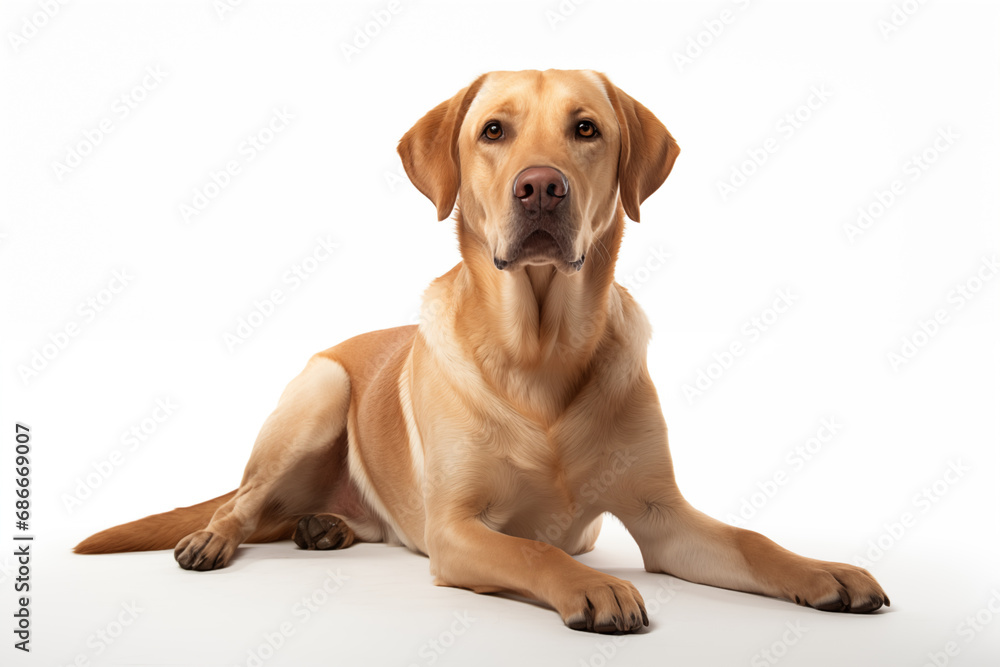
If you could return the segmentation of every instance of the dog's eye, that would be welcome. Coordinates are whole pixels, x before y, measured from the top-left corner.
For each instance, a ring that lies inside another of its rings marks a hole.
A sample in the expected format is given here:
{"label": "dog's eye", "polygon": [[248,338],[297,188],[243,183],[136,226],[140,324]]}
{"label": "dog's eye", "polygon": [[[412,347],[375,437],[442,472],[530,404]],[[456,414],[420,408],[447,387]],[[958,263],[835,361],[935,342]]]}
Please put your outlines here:
{"label": "dog's eye", "polygon": [[590,121],[580,121],[576,127],[576,132],[578,136],[587,139],[596,137],[598,133],[596,126]]}
{"label": "dog's eye", "polygon": [[494,141],[502,138],[504,134],[502,126],[499,122],[491,121],[485,127],[481,135],[488,139]]}

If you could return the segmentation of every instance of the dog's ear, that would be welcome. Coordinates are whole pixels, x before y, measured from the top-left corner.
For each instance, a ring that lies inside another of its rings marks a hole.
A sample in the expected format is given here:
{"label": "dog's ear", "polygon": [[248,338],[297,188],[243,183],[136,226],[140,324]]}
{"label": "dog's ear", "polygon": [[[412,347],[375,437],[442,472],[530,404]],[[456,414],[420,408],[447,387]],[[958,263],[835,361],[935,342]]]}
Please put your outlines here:
{"label": "dog's ear", "polygon": [[430,199],[436,205],[439,220],[444,220],[452,213],[458,194],[460,183],[460,169],[458,147],[459,130],[469,107],[480,87],[485,74],[450,99],[438,105],[419,120],[400,140],[397,149],[408,177],[418,190]]}
{"label": "dog's ear", "polygon": [[640,204],[661,186],[669,174],[680,151],[677,143],[663,124],[644,106],[609,81],[605,75],[599,73],[617,117],[621,134],[621,144],[618,173],[620,198],[627,216],[638,223]]}

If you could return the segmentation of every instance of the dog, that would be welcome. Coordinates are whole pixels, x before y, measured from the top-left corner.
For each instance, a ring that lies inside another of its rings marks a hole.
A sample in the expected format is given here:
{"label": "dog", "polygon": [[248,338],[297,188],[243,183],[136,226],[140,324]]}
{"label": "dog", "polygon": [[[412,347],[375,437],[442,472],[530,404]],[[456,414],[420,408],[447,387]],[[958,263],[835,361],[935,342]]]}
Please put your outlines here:
{"label": "dog", "polygon": [[420,324],[362,334],[315,355],[285,390],[259,433],[238,490],[209,501],[115,527],[87,538],[74,551],[87,554],[170,548],[184,570],[213,570],[227,566],[241,543],[289,539],[303,549],[343,549],[358,541],[398,544],[428,556],[434,583],[484,593],[507,592],[548,604],[571,629],[603,633],[636,631],[649,624],[642,597],[632,583],[585,566],[571,556],[593,549],[605,512],[619,518],[639,545],[646,570],[709,585],[781,598],[820,610],[866,613],[890,603],[871,573],[852,565],[809,559],[786,550],[760,534],[714,520],[690,506],[676,485],[664,420],[645,360],[651,325],[633,297],[614,280],[614,268],[627,218],[639,222],[640,204],[665,182],[680,152],[677,142],[651,111],[593,70],[488,72],[427,113],[399,141],[398,152],[412,184],[435,205],[439,221],[454,214],[462,260],[425,290]]}

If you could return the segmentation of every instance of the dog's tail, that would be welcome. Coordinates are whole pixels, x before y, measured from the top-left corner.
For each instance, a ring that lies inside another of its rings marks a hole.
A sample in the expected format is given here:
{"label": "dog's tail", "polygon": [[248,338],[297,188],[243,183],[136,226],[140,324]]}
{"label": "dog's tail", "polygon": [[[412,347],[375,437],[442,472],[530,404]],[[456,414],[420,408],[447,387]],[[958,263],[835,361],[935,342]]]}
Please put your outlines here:
{"label": "dog's tail", "polygon": [[235,496],[235,490],[222,496],[192,506],[179,508],[113,527],[92,535],[75,546],[74,552],[81,554],[93,554],[173,549],[182,538],[191,533],[205,528],[218,508]]}

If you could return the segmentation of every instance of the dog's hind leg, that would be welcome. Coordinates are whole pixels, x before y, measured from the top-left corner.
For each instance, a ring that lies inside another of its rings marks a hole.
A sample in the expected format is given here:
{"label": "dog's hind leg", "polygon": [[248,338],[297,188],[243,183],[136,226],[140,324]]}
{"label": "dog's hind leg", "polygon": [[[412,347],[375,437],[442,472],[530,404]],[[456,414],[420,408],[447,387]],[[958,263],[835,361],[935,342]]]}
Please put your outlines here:
{"label": "dog's hind leg", "polygon": [[289,538],[299,516],[324,509],[316,503],[324,497],[324,490],[341,476],[344,453],[337,450],[346,446],[346,424],[350,401],[350,378],[342,365],[328,358],[316,356],[285,389],[274,412],[266,420],[256,440],[240,486],[236,494],[216,511],[207,527],[184,537],[176,546],[175,557],[181,568],[192,570],[211,570],[227,566],[241,542],[254,540],[256,533],[286,531]]}
{"label": "dog's hind leg", "polygon": [[324,513],[304,516],[297,523],[293,538],[295,542],[300,548],[310,550],[331,550],[347,548],[355,541],[355,534],[344,519],[334,514]]}

